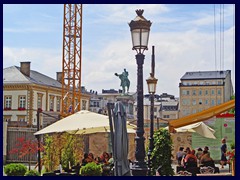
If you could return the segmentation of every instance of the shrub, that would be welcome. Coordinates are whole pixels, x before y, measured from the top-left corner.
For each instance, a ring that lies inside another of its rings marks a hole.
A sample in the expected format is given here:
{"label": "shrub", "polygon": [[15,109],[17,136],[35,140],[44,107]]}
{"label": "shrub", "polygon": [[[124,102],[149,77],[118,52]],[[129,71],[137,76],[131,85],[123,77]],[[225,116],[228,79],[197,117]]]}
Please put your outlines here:
{"label": "shrub", "polygon": [[40,176],[39,172],[36,170],[29,170],[31,171],[27,171],[25,174],[25,176]]}
{"label": "shrub", "polygon": [[172,159],[172,147],[173,145],[170,133],[166,129],[162,128],[158,129],[160,130],[155,131],[153,136],[154,138],[154,148],[152,153],[153,165],[153,172],[160,171],[161,176],[165,175],[166,176],[170,176],[174,175],[174,171],[171,166],[172,162],[171,157]]}
{"label": "shrub", "polygon": [[101,165],[97,165],[96,163],[92,162],[87,164],[86,165],[81,167],[80,171],[80,175],[85,176],[101,176],[102,174],[102,169]]}
{"label": "shrub", "polygon": [[4,171],[7,176],[24,176],[27,171],[27,167],[25,165],[18,163],[13,163],[9,164],[4,167]]}

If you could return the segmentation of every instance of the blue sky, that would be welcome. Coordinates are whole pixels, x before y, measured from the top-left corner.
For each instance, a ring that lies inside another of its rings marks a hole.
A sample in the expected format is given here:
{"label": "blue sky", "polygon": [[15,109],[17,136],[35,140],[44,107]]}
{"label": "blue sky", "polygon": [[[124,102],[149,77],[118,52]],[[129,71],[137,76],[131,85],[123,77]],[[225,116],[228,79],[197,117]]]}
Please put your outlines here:
{"label": "blue sky", "polygon": [[[147,93],[147,85],[145,79],[149,78],[151,55],[151,46],[155,45],[155,75],[158,80],[157,89],[157,93],[160,94],[165,92],[179,97],[179,86],[180,78],[188,71],[231,70],[233,83],[235,83],[235,6],[231,4],[224,5],[224,38],[221,42],[225,49],[220,51],[220,5],[216,3],[215,8],[216,42],[214,34],[214,4],[194,4],[190,5],[184,4],[143,4],[83,4],[82,71],[82,85],[89,90],[91,89],[100,92],[104,89],[120,89],[120,81],[113,73],[121,73],[125,67],[129,72],[129,77],[131,84],[130,91],[136,91],[137,73],[137,67],[135,57],[135,51],[132,51],[132,45],[130,31],[128,24],[136,16],[135,9],[144,9],[144,17],[152,22],[149,43],[149,50],[145,52],[144,73],[144,93]],[[55,79],[57,72],[61,71],[62,59],[63,19],[63,4],[30,4],[3,4],[3,68],[15,65],[19,66],[21,61],[31,61],[31,69],[38,71]],[[220,54],[225,57],[220,62]],[[215,43],[216,45],[216,57],[215,54]]]}

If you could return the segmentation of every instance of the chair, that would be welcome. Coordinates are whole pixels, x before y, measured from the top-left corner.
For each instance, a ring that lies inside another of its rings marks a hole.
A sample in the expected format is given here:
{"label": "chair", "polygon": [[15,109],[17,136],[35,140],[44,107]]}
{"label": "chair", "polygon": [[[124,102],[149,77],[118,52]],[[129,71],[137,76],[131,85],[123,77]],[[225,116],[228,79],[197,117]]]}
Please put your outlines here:
{"label": "chair", "polygon": [[203,174],[214,174],[215,170],[216,169],[210,166],[207,167],[200,167],[200,173]]}
{"label": "chair", "polygon": [[180,176],[192,176],[192,173],[187,171],[179,171],[177,174]]}
{"label": "chair", "polygon": [[199,167],[206,167],[210,166],[210,167],[214,168],[214,173],[220,173],[220,171],[218,167],[216,167],[214,161],[205,161],[207,162],[202,162],[202,165]]}

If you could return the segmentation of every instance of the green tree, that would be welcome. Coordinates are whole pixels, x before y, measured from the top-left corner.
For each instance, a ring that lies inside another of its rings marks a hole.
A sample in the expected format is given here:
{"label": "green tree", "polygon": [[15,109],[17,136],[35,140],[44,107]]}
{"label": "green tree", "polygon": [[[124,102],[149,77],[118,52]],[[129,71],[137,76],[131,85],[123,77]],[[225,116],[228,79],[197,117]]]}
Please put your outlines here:
{"label": "green tree", "polygon": [[162,128],[158,129],[160,130],[155,131],[153,136],[154,140],[154,148],[152,153],[153,165],[152,163],[153,168],[153,172],[157,172],[155,171],[160,167],[161,171],[160,175],[170,176],[174,175],[174,171],[171,165],[172,163],[172,162],[171,158],[173,157],[172,155],[173,145],[170,133],[166,129]]}
{"label": "green tree", "polygon": [[59,167],[60,162],[63,168],[64,169],[68,169],[69,163],[70,161],[71,166],[76,164],[76,163],[80,161],[83,155],[83,143],[82,136],[80,135],[72,135],[68,133],[57,133],[59,134],[46,135],[44,139],[45,145],[45,147],[44,145],[45,151],[43,157],[43,163],[45,167],[47,172],[55,170],[59,168]]}

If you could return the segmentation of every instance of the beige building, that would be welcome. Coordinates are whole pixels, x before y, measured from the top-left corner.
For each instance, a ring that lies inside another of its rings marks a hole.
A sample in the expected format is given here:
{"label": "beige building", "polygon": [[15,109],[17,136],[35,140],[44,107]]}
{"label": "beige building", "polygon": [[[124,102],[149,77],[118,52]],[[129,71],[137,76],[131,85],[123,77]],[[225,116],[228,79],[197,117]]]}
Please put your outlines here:
{"label": "beige building", "polygon": [[[49,77],[36,71],[32,70],[31,71],[30,62],[21,62],[19,67],[17,66],[13,66],[3,69],[3,110],[4,138],[4,142],[3,149],[5,153],[3,158],[5,159],[7,151],[13,147],[16,137],[20,134],[22,135],[28,133],[33,138],[35,138],[32,133],[36,132],[37,128],[37,110],[40,109],[47,114],[48,114],[56,118],[52,118],[41,113],[40,116],[40,128],[44,127],[50,124],[59,119],[59,116],[61,108],[61,90],[62,86],[60,82],[61,82],[61,73],[57,73],[57,77],[56,80]],[[81,109],[89,110],[89,106],[90,96],[88,93],[84,93],[82,88]]]}
{"label": "beige building", "polygon": [[[59,114],[61,109],[61,90],[62,86],[60,82],[61,80],[57,76],[57,80],[51,78],[36,71],[30,69],[30,62],[21,62],[21,67],[13,66],[3,69],[3,106],[3,113],[4,121],[8,121],[8,126],[33,127],[37,126],[36,115],[38,109],[52,113]],[[81,109],[89,110],[89,105],[90,95],[86,93],[83,93],[81,99],[82,97]],[[57,73],[58,76],[61,74]]]}
{"label": "beige building", "polygon": [[213,106],[229,101],[233,93],[233,88],[231,78],[231,73],[230,69],[225,71],[209,71],[187,72],[185,73],[180,80],[179,88],[180,100],[180,117],[186,116],[192,114],[199,112]]}

